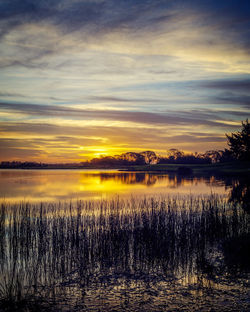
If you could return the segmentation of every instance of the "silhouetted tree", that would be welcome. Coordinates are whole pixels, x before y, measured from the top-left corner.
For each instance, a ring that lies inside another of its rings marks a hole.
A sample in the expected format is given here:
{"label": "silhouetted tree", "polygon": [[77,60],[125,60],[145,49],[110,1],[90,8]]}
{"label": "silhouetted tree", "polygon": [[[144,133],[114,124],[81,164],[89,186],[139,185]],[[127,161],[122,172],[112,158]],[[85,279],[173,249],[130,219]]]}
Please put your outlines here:
{"label": "silhouetted tree", "polygon": [[219,158],[219,162],[223,163],[226,162],[231,162],[235,160],[235,159],[230,150],[228,149],[224,149],[226,150],[222,151],[221,157]]}
{"label": "silhouetted tree", "polygon": [[171,148],[173,149],[169,149],[167,152],[168,159],[173,161],[184,156],[184,153],[181,151],[177,149]]}
{"label": "silhouetted tree", "polygon": [[206,151],[204,155],[205,158],[210,158],[212,163],[215,163],[220,162],[221,156],[222,158],[223,151],[219,150],[208,150],[210,151]]}
{"label": "silhouetted tree", "polygon": [[211,159],[208,155],[204,154],[200,154],[196,152],[193,155],[192,153],[186,154],[184,152],[177,149],[171,149],[167,151],[167,157],[159,157],[159,159],[158,163],[163,164],[189,164],[206,164],[211,163]]}
{"label": "silhouetted tree", "polygon": [[243,120],[242,124],[242,128],[241,130],[231,134],[232,135],[226,135],[230,149],[231,154],[237,159],[244,160],[250,160],[250,124],[247,118],[245,122]]}

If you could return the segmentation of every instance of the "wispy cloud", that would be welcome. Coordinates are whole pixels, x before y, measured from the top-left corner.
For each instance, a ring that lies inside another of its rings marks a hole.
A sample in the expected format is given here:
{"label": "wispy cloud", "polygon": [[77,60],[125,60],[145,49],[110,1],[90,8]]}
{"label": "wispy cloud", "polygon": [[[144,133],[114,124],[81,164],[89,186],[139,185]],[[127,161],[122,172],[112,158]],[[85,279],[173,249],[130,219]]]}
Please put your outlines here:
{"label": "wispy cloud", "polygon": [[181,112],[172,110],[159,113],[133,111],[109,110],[93,110],[79,109],[62,106],[44,105],[5,103],[0,103],[0,108],[20,113],[24,113],[33,116],[58,117],[62,117],[67,119],[74,118],[72,119],[90,120],[88,119],[94,120],[99,119],[119,121],[125,121],[135,123],[149,124],[154,125],[154,124],[181,125],[191,125],[196,124],[196,125],[228,127],[228,122],[224,124],[223,119],[219,122],[213,120],[218,119],[218,112],[206,110],[205,111],[199,110],[193,110],[190,112]]}
{"label": "wispy cloud", "polygon": [[227,90],[232,91],[249,92],[250,88],[250,79],[236,79],[238,80],[224,79],[226,80],[222,80],[206,81],[201,83],[201,86],[212,89]]}

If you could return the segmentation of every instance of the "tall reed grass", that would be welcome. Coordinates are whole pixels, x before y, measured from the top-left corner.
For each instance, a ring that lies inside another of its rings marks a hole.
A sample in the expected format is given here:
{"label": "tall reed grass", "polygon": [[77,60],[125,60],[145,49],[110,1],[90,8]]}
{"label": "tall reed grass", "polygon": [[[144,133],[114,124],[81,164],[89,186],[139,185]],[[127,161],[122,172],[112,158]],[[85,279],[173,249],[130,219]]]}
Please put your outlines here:
{"label": "tall reed grass", "polygon": [[[142,280],[146,281],[152,277],[157,280],[181,281],[190,279],[200,281],[202,275],[211,280],[219,275],[244,273],[249,271],[247,248],[249,241],[249,215],[238,206],[228,203],[222,198],[210,195],[210,197],[195,197],[190,196],[166,198],[162,197],[121,199],[117,197],[111,200],[68,202],[36,205],[23,202],[16,204],[1,203],[0,212],[0,304],[3,310],[20,310],[24,307],[35,307],[39,301],[43,309],[61,301],[65,298],[76,296],[75,289],[80,289],[82,293],[91,285],[107,285],[111,279],[121,278],[135,281]],[[237,253],[236,257],[233,248]]]}

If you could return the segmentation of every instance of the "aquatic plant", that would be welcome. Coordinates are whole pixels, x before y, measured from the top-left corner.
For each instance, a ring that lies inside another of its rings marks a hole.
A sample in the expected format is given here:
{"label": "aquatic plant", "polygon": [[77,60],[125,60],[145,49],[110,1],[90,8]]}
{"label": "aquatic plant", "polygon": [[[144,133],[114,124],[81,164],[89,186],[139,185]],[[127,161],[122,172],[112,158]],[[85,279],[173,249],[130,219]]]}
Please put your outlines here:
{"label": "aquatic plant", "polygon": [[[0,303],[5,306],[29,309],[39,302],[41,309],[62,301],[66,297],[69,305],[74,305],[76,300],[84,302],[83,297],[86,290],[126,280],[136,283],[143,282],[194,283],[202,287],[203,280],[215,280],[228,274],[246,274],[249,270],[249,261],[241,259],[241,255],[246,257],[247,242],[249,242],[249,215],[239,206],[227,202],[224,198],[212,195],[208,197],[156,197],[121,199],[117,197],[111,200],[91,201],[82,201],[35,205],[23,202],[16,204],[2,203],[0,211],[0,248],[1,252],[0,273]],[[230,251],[231,244],[244,246],[237,257]],[[76,289],[81,290],[76,296]]]}

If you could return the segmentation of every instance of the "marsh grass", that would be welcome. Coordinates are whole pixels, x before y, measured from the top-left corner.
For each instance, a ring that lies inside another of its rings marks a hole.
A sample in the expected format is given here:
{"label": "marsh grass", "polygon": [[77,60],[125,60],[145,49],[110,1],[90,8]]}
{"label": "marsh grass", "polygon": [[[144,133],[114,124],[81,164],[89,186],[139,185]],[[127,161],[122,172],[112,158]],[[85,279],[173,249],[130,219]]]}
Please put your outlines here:
{"label": "marsh grass", "polygon": [[142,282],[146,285],[153,283],[167,282],[173,284],[194,284],[201,289],[205,280],[215,281],[226,276],[241,276],[249,272],[249,257],[248,253],[249,233],[249,215],[238,206],[227,202],[224,198],[210,195],[210,197],[153,197],[122,199],[118,198],[96,201],[84,201],[35,205],[23,202],[16,204],[2,203],[0,211],[0,304],[2,311],[32,311],[47,310],[55,305],[62,305],[76,306],[83,302],[87,290],[104,288],[113,283],[119,287],[120,281],[136,284]]}

